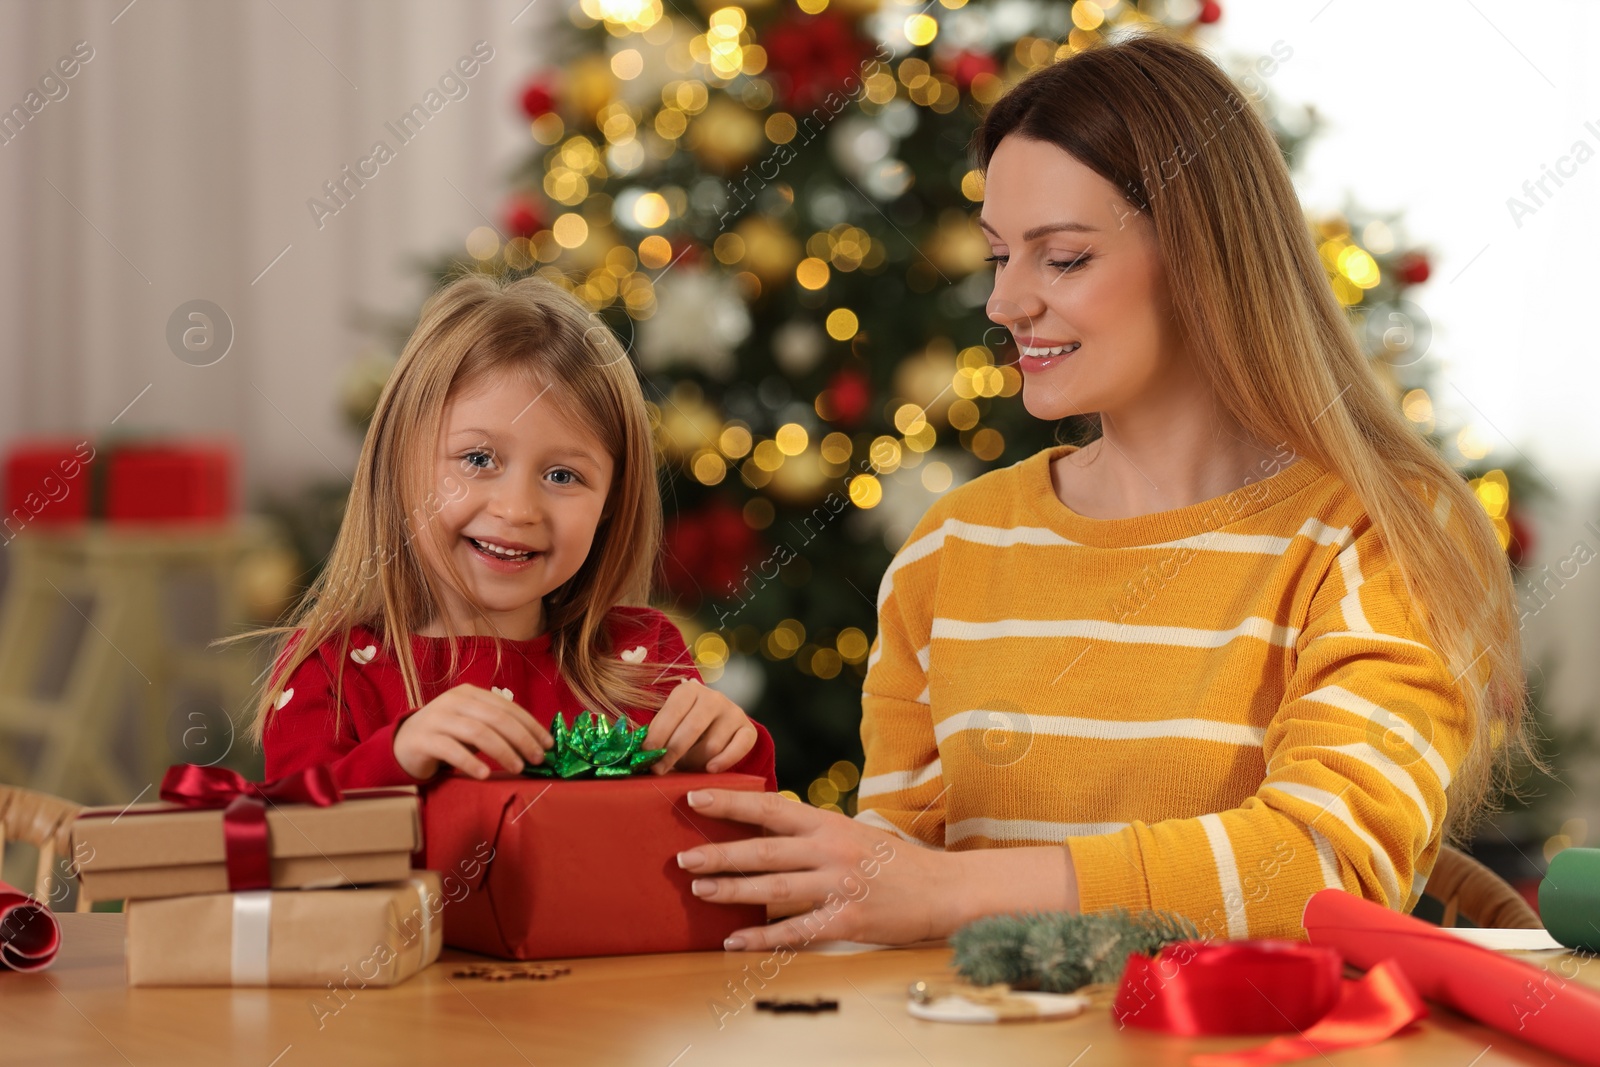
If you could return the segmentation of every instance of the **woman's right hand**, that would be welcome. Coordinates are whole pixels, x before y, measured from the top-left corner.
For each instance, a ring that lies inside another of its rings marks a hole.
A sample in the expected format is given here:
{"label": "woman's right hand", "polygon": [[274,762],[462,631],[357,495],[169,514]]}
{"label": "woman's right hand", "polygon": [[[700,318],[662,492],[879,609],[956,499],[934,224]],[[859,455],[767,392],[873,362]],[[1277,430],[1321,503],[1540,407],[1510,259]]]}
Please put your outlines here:
{"label": "woman's right hand", "polygon": [[461,684],[443,693],[406,718],[394,735],[394,754],[401,768],[414,779],[423,780],[433,777],[442,762],[482,780],[491,774],[491,767],[480,755],[487,756],[506,770],[520,772],[525,763],[542,763],[544,752],[554,744],[549,731],[509,698],[469,684]]}

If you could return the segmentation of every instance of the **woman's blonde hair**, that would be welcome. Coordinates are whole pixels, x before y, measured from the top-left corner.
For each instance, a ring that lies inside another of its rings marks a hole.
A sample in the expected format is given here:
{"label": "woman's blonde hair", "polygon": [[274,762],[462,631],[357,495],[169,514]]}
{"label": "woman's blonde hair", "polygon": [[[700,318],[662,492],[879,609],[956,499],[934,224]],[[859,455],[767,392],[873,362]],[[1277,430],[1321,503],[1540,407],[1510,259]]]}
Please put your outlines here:
{"label": "woman's blonde hair", "polygon": [[[400,666],[410,707],[423,704],[423,688],[408,636],[436,617],[442,580],[488,620],[453,567],[436,575],[413,544],[418,537],[433,537],[438,559],[449,559],[444,536],[430,520],[440,507],[435,454],[446,400],[504,374],[524,374],[590,427],[614,461],[612,484],[589,555],[573,577],[544,598],[545,620],[558,670],[577,696],[589,706],[627,719],[627,708],[659,708],[663,694],[650,687],[661,666],[625,663],[608,647],[604,619],[616,604],[646,604],[661,537],[661,508],[649,420],[636,370],[607,325],[552,282],[533,277],[510,281],[475,272],[457,277],[430,297],[378,401],[361,453],[343,521],[326,565],[282,625],[239,636],[284,635],[280,661],[261,692],[251,730],[259,744],[285,680],[328,639],[339,638],[337,707],[342,707],[342,682],[352,626],[363,625],[378,631]],[[451,642],[450,677],[458,670],[459,645]]]}
{"label": "woman's blonde hair", "polygon": [[1459,689],[1476,725],[1472,746],[1448,789],[1450,839],[1462,841],[1487,807],[1493,785],[1505,782],[1513,750],[1540,765],[1529,743],[1519,613],[1507,558],[1471,488],[1405,420],[1366,357],[1329,283],[1281,152],[1263,121],[1221,69],[1200,51],[1166,35],[1140,33],[1081,52],[1028,76],[993,105],[973,139],[979,167],[986,170],[1001,140],[1010,135],[1056,145],[1112,184],[1151,223],[1179,321],[1197,364],[1228,415],[1266,442],[1281,443],[1341,478],[1360,500],[1393,556],[1425,630],[1457,681],[1476,671]]}

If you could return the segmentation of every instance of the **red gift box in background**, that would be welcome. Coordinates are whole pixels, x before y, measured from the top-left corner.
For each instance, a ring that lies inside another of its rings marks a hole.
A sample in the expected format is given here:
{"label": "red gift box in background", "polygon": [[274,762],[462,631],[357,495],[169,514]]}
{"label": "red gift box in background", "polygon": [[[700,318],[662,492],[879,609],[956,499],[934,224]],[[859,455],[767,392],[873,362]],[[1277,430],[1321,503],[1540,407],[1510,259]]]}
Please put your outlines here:
{"label": "red gift box in background", "polygon": [[4,477],[4,508],[5,538],[9,539],[29,524],[53,525],[80,522],[88,517],[90,510],[90,481],[89,464],[95,456],[95,448],[86,440],[59,439],[55,440],[26,440],[14,444],[6,454]]}
{"label": "red gift box in background", "polygon": [[426,866],[444,878],[444,942],[450,946],[503,958],[533,959],[717,950],[734,930],[766,923],[765,906],[717,904],[697,899],[689,890],[693,875],[677,866],[676,853],[695,846],[759,836],[758,827],[698,815],[684,799],[689,790],[714,788],[763,792],[765,781],[753,775],[673,773],[601,780],[491,779],[448,778],[425,793],[423,807]]}
{"label": "red gift box in background", "polygon": [[227,444],[200,441],[131,443],[116,447],[110,454],[105,517],[112,523],[214,521],[227,518],[233,510],[234,454]]}
{"label": "red gift box in background", "polygon": [[188,440],[110,440],[95,444],[86,439],[18,440],[8,448],[5,459],[3,537],[7,540],[29,525],[64,526],[93,518],[121,524],[222,521],[233,515],[236,461],[234,447],[226,441]]}

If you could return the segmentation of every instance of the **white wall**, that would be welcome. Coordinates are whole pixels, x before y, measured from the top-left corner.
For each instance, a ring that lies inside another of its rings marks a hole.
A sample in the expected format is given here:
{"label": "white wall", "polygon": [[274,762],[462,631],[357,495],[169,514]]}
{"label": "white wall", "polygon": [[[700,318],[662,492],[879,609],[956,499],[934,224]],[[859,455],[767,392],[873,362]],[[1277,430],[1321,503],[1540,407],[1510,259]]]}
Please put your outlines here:
{"label": "white wall", "polygon": [[[232,434],[240,438],[252,489],[352,471],[357,445],[337,412],[338,382],[373,337],[353,320],[357,309],[413,315],[425,289],[410,260],[453,247],[486,219],[498,224],[506,172],[531,144],[516,101],[534,63],[539,29],[564,9],[550,0],[464,0],[456,3],[150,0],[90,0],[0,5],[0,106],[8,110],[81,39],[94,49],[62,99],[46,104],[0,156],[0,444],[24,433],[95,434],[113,430]],[[166,320],[179,304],[197,297],[221,305],[236,329],[232,350],[215,366],[193,367],[175,357],[166,344]],[[481,39],[495,50],[460,100],[450,101],[403,148],[383,123],[399,116]],[[305,202],[382,137],[398,150],[396,157],[319,230]]]}
{"label": "white wall", "polygon": [[[1574,0],[1534,5],[1489,4],[1481,0],[1437,0],[1376,6],[1347,0],[1225,0],[1225,16],[1207,43],[1223,52],[1266,53],[1280,39],[1295,51],[1271,78],[1272,88],[1289,100],[1314,103],[1327,123],[1297,176],[1307,206],[1338,209],[1349,192],[1368,209],[1402,212],[1410,239],[1433,250],[1433,276],[1413,293],[1435,325],[1434,353],[1443,361],[1435,400],[1476,423],[1498,447],[1519,449],[1553,485],[1557,495],[1538,517],[1540,541],[1529,582],[1573,556],[1577,542],[1600,554],[1600,419],[1600,366],[1595,339],[1595,301],[1600,289],[1600,82],[1593,77],[1600,34],[1600,7]],[[1600,565],[1600,561],[1566,568],[1577,577],[1549,589],[1524,629],[1530,662],[1553,657],[1549,705],[1567,727],[1600,717]],[[1580,164],[1573,156],[1559,187],[1549,178],[1536,206],[1521,188],[1573,152],[1581,139],[1593,157]],[[1578,782],[1572,809],[1600,831],[1600,781]],[[1506,203],[1513,196],[1535,208],[1517,223]]]}

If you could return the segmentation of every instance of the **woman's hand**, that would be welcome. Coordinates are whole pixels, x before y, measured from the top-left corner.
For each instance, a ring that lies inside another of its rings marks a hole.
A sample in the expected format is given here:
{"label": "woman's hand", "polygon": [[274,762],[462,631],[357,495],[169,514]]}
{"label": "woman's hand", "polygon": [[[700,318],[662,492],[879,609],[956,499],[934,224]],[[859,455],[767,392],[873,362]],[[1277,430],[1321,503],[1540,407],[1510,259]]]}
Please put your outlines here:
{"label": "woman's hand", "polygon": [[647,749],[666,748],[666,753],[651,768],[654,773],[663,774],[674,769],[714,773],[727,770],[737,764],[753,747],[758,737],[757,730],[741,708],[724,695],[693,679],[684,679],[670,694],[649,724],[643,746]]}
{"label": "woman's hand", "polygon": [[433,777],[442,761],[480,780],[488,777],[492,769],[478,754],[487,756],[506,770],[520,772],[525,762],[538,764],[554,741],[548,730],[510,699],[469,684],[461,684],[441,694],[405,719],[393,738],[396,761],[407,774],[420,781]]}
{"label": "woman's hand", "polygon": [[694,894],[715,903],[767,903],[776,914],[804,912],[776,924],[739,930],[726,940],[725,948],[763,950],[785,945],[797,948],[815,939],[904,944],[945,936],[962,922],[960,884],[966,854],[944,853],[913,844],[845,816],[792,801],[777,794],[722,790],[697,790],[688,794],[688,803],[700,814],[758,825],[775,835],[701,846],[678,853],[679,866],[695,874]]}

